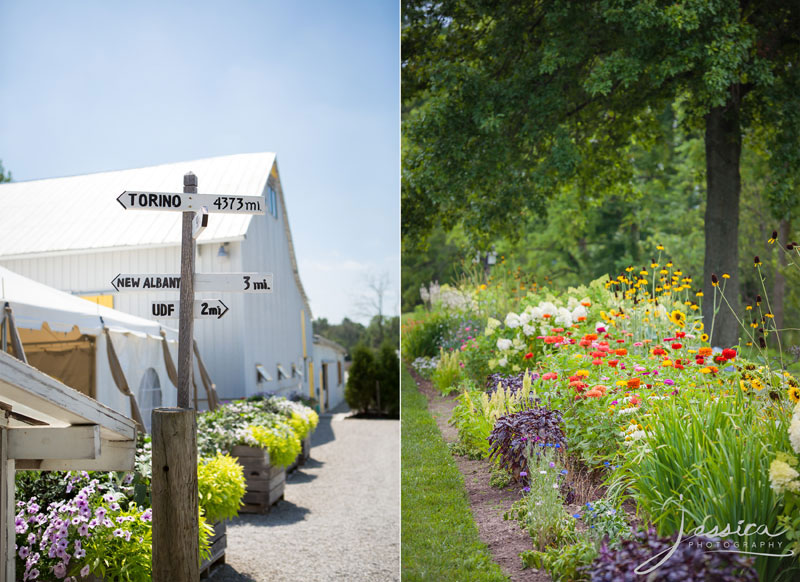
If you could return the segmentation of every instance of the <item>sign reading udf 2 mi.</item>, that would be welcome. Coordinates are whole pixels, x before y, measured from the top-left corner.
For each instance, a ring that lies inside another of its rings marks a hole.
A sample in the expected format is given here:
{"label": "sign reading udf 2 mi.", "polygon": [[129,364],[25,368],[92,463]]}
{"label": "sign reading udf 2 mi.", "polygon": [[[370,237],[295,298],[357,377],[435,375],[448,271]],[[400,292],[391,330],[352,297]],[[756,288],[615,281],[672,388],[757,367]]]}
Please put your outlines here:
{"label": "sign reading udf 2 mi.", "polygon": [[[194,292],[230,292],[253,293],[273,293],[273,273],[196,273],[194,277]],[[138,291],[173,290],[180,290],[181,275],[167,274],[119,274],[110,282],[116,291]]]}
{"label": "sign reading udf 2 mi.", "polygon": [[164,211],[198,211],[205,206],[209,213],[252,214],[265,215],[265,210],[264,198],[260,196],[233,196],[210,194],[148,192],[144,191],[124,191],[116,200],[126,209]]}
{"label": "sign reading udf 2 mi.", "polygon": [[[219,319],[223,317],[230,309],[220,300],[213,299],[209,300],[194,300],[194,315],[195,319],[207,319],[205,318]],[[154,317],[167,318],[178,318],[179,314],[179,301],[155,301],[151,302],[151,315]]]}

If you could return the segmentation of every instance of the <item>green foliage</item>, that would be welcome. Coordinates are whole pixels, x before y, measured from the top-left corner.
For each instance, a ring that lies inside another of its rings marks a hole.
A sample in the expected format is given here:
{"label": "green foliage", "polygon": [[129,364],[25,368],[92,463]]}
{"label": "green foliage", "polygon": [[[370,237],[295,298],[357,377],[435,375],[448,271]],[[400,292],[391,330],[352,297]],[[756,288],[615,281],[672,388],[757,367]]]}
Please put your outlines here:
{"label": "green foliage", "polygon": [[461,363],[459,357],[459,352],[454,350],[450,351],[446,351],[440,347],[440,355],[437,367],[432,376],[432,380],[442,395],[447,395],[456,390],[458,382],[461,376]]}
{"label": "green foliage", "polygon": [[500,489],[507,487],[513,480],[513,476],[509,470],[499,466],[493,466],[490,478],[490,486]]}
{"label": "green foliage", "polygon": [[575,520],[566,513],[560,491],[563,478],[562,467],[552,449],[547,448],[529,453],[527,464],[527,475],[519,474],[527,480],[528,486],[524,488],[525,493],[522,499],[514,503],[510,511],[504,514],[504,519],[517,519],[529,533],[536,549],[543,550],[549,546],[560,546],[575,540]]}
{"label": "green foliage", "polygon": [[400,394],[400,362],[397,354],[398,348],[396,342],[391,342],[387,341],[382,345],[378,354],[378,378],[380,389],[380,400],[382,412],[393,418],[399,418],[400,404],[399,400]]}
{"label": "green foliage", "polygon": [[354,347],[359,343],[364,341],[364,337],[366,330],[365,326],[346,317],[345,317],[340,324],[330,324],[326,318],[320,318],[313,321],[313,327],[314,333],[336,342],[343,346],[351,354]]}
{"label": "green foliage", "polygon": [[489,403],[488,396],[482,391],[465,389],[458,398],[458,403],[454,409],[449,423],[457,429],[460,443],[466,448],[470,456],[475,455],[482,457],[488,455],[489,445],[488,439],[494,425],[494,421],[488,411]]}
{"label": "green foliage", "polygon": [[587,568],[597,555],[597,550],[594,542],[582,538],[575,544],[559,547],[549,547],[543,551],[531,550],[520,553],[524,567],[530,567],[547,570],[554,582],[589,582],[590,574]]}
{"label": "green foliage", "polygon": [[402,372],[401,462],[403,469],[401,476],[401,557],[402,579],[407,582],[426,582],[434,580],[468,580],[472,582],[500,582],[508,580],[491,556],[485,544],[480,541],[464,488],[463,478],[448,451],[435,422],[427,411],[427,400],[418,390],[405,368]]}
{"label": "green foliage", "polygon": [[207,520],[214,522],[225,520],[237,516],[246,488],[243,467],[228,455],[217,454],[214,458],[206,459],[201,459],[198,466],[199,503]]}
{"label": "green foliage", "polygon": [[345,398],[351,409],[358,411],[367,411],[375,398],[377,375],[377,364],[374,354],[367,346],[360,344],[354,350],[352,354],[352,362],[345,391]]}
{"label": "green foliage", "polygon": [[590,528],[588,533],[598,546],[603,540],[612,548],[618,547],[621,541],[632,537],[632,530],[626,519],[625,513],[609,499],[600,499],[592,503],[587,503],[584,509],[583,521]]}
{"label": "green foliage", "polygon": [[[739,523],[763,525],[773,535],[781,531],[775,495],[770,487],[769,468],[776,451],[788,449],[787,420],[778,407],[764,409],[740,392],[736,395],[702,402],[683,396],[667,401],[652,411],[646,436],[638,450],[631,451],[619,472],[612,492],[622,483],[631,494],[644,514],[651,518],[660,535],[673,535],[682,525],[685,533],[701,525],[708,531],[715,527],[723,528],[730,523],[732,529]],[[781,562],[779,558],[758,556],[756,566],[762,579],[772,579]],[[734,532],[729,539],[744,544],[781,541],[781,537],[771,537],[759,532],[744,536]]]}
{"label": "green foliage", "polygon": [[6,172],[1,161],[0,162],[0,183],[8,182],[12,182],[12,177],[11,172]]}
{"label": "green foliage", "polygon": [[438,355],[439,349],[452,326],[451,318],[446,313],[433,313],[420,319],[415,319],[404,324],[402,339],[402,352],[405,359],[410,361],[418,357],[434,357]]}
{"label": "green foliage", "polygon": [[249,429],[258,446],[265,449],[269,452],[270,464],[285,467],[291,465],[303,448],[300,440],[289,425],[282,423],[268,427],[266,426],[251,425]]}

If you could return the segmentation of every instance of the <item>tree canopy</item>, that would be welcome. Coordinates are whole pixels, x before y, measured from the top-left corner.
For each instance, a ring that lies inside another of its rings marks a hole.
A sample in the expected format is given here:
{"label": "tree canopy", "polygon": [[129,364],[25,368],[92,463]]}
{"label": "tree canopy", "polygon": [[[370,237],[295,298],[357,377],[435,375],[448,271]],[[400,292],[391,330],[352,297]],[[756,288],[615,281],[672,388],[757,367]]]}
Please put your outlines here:
{"label": "tree canopy", "polygon": [[[741,183],[740,163],[743,132],[758,131],[772,172],[763,189],[773,216],[779,219],[795,207],[800,137],[798,57],[800,53],[800,4],[771,1],[696,0],[678,3],[648,0],[530,1],[446,0],[441,2],[405,1],[402,44],[404,121],[403,125],[402,228],[404,249],[421,245],[436,223],[448,229],[458,224],[478,246],[500,236],[518,239],[531,219],[545,213],[552,200],[571,190],[574,215],[581,216],[587,208],[628,203],[652,193],[640,190],[634,180],[633,151],[654,149],[664,133],[658,116],[671,107],[676,128],[703,136],[706,185],[704,283],[709,297],[711,272],[732,274],[727,288],[734,306],[738,299],[738,218]],[[737,342],[737,323],[722,316],[711,340],[718,344]]]}

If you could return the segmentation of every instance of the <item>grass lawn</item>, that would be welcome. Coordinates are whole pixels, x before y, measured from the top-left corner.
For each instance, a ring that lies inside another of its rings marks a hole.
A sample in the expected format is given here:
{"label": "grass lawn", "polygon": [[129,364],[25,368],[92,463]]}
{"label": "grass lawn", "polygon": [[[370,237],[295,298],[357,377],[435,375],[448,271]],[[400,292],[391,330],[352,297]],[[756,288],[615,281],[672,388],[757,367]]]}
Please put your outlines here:
{"label": "grass lawn", "polygon": [[402,581],[448,581],[481,582],[508,581],[499,566],[492,561],[488,549],[479,539],[477,528],[473,520],[462,476],[455,464],[433,419],[428,412],[425,397],[417,391],[415,383],[404,367],[402,377],[402,458],[402,527]]}

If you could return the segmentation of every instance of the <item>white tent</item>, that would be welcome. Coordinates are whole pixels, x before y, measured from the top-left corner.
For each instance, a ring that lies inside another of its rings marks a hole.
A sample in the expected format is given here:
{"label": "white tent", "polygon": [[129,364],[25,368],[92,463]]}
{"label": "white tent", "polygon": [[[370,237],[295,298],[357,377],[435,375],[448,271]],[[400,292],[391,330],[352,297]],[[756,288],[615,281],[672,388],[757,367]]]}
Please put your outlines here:
{"label": "white tent", "polygon": [[[3,351],[16,351],[14,344],[15,327],[28,363],[115,410],[134,418],[137,403],[145,427],[149,429],[151,409],[161,406],[175,406],[177,401],[174,366],[177,349],[177,332],[156,322],[124,313],[51,288],[0,267],[0,309],[5,308],[0,317],[3,323],[0,335]],[[109,338],[113,349],[109,349]]]}

